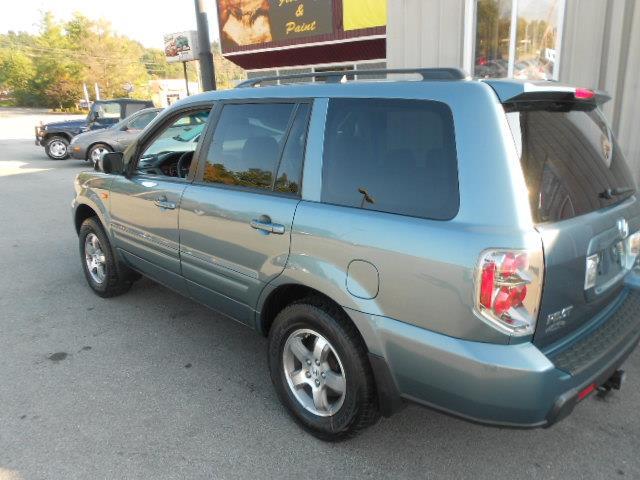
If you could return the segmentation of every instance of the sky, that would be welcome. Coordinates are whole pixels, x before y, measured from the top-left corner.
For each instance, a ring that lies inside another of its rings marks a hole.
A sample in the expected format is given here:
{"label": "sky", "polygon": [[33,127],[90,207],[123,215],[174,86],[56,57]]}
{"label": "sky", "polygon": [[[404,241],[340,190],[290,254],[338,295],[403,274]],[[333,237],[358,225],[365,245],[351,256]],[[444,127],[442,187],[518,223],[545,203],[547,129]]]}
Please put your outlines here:
{"label": "sky", "polygon": [[[138,41],[146,47],[163,48],[163,34],[196,29],[194,0],[19,0],[3,6],[3,11],[0,17],[0,33],[5,33],[11,30],[33,33],[37,32],[41,12],[51,11],[58,20],[66,20],[77,11],[92,19],[103,18],[111,22],[114,31]],[[218,38],[217,16],[215,0],[205,0],[209,23],[211,41]]]}

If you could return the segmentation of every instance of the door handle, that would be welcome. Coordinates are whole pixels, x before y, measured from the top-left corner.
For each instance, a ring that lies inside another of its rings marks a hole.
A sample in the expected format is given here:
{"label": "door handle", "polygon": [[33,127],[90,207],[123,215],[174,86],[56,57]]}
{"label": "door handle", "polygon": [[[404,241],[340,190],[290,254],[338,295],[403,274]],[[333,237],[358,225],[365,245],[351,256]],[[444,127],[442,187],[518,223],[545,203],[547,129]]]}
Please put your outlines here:
{"label": "door handle", "polygon": [[177,203],[168,201],[166,196],[161,196],[159,197],[158,197],[154,200],[154,204],[159,208],[172,210],[176,208],[176,204]]}
{"label": "door handle", "polygon": [[285,226],[281,224],[272,223],[269,217],[263,216],[259,219],[255,219],[251,220],[250,225],[253,228],[267,234],[270,233],[281,235],[285,233]]}

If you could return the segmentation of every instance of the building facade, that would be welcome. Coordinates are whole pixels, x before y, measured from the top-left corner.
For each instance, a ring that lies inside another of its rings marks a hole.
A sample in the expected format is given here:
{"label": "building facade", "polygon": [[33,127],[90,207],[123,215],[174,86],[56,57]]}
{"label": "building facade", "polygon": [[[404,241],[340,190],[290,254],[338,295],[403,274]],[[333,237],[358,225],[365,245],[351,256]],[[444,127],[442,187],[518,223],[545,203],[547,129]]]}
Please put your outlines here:
{"label": "building facade", "polygon": [[545,79],[608,91],[613,99],[604,105],[604,110],[636,177],[640,181],[640,136],[636,132],[640,124],[640,3],[635,0],[217,0],[222,52],[226,58],[246,69],[248,77],[303,73],[333,69],[362,71],[380,68],[433,67],[461,67],[475,77],[511,77],[523,79]]}
{"label": "building facade", "polygon": [[613,97],[603,108],[638,181],[640,177],[640,15],[640,3],[635,0],[388,0],[387,63],[390,68],[425,66],[436,67],[459,66],[476,76],[554,79],[565,83],[607,91]]}
{"label": "building facade", "polygon": [[267,76],[330,70],[366,70],[386,68],[386,30],[387,0],[218,0],[217,4],[222,54],[226,58],[247,70],[247,77]]}

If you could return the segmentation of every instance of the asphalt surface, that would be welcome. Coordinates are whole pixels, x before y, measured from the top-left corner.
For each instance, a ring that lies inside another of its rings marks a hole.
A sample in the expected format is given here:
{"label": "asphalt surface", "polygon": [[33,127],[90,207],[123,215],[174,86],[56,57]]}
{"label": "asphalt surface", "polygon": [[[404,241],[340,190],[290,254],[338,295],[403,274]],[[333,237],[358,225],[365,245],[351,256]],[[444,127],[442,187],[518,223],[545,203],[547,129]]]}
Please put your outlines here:
{"label": "asphalt surface", "polygon": [[272,389],[266,365],[266,340],[246,328],[145,279],[137,283],[127,295],[107,300],[97,297],[87,288],[80,266],[77,238],[69,216],[73,176],[88,166],[75,160],[56,162],[47,159],[42,148],[33,146],[31,116],[42,114],[0,111],[0,480],[33,479],[135,479],[266,478],[456,478],[491,479],[640,478],[640,352],[635,352],[625,365],[629,378],[623,389],[602,400],[593,396],[581,403],[571,417],[548,430],[523,431],[478,426],[412,405],[352,440],[337,444],[325,444],[303,432],[288,416]]}

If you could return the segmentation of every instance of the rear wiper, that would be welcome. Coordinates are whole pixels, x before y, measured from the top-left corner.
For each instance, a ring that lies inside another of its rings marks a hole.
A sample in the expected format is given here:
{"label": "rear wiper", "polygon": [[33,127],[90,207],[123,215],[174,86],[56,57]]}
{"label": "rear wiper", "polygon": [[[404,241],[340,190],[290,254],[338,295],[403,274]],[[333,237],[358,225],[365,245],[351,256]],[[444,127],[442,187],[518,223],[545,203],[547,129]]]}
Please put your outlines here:
{"label": "rear wiper", "polygon": [[599,193],[599,197],[606,199],[611,199],[617,196],[621,196],[629,194],[634,192],[636,190],[633,188],[615,188],[611,189],[607,189]]}

